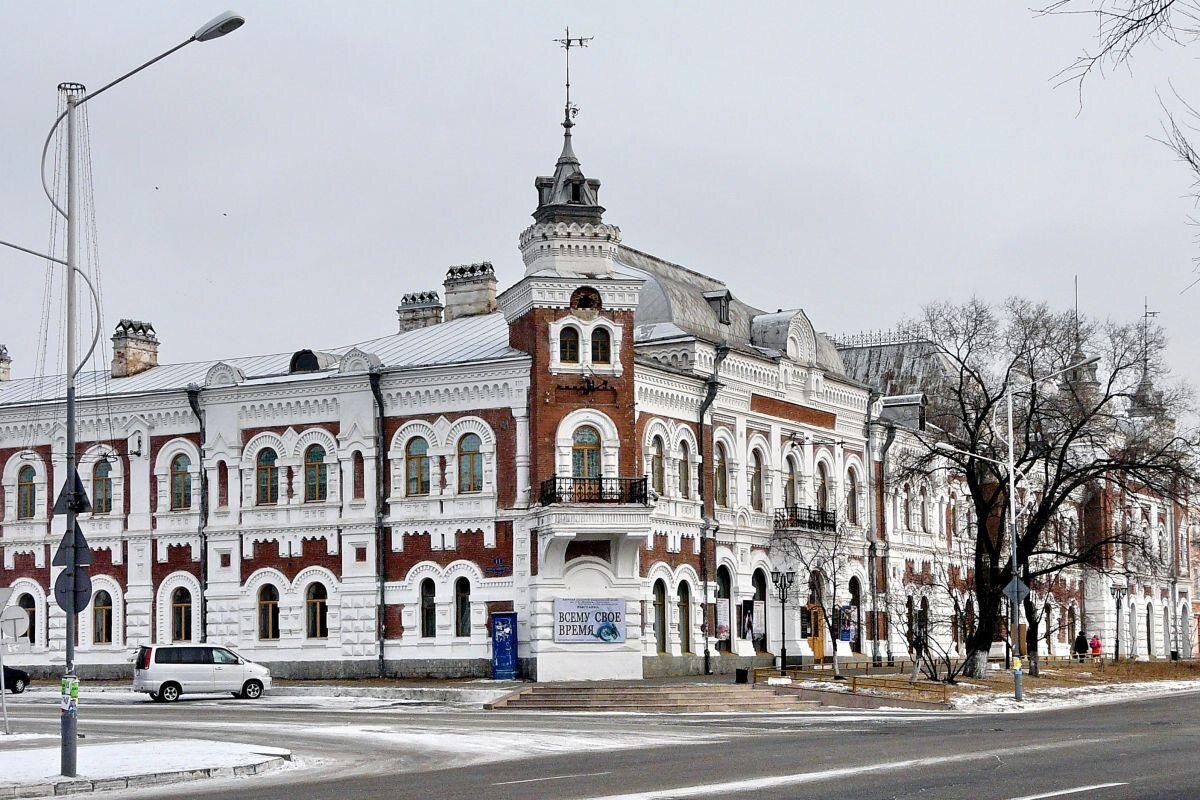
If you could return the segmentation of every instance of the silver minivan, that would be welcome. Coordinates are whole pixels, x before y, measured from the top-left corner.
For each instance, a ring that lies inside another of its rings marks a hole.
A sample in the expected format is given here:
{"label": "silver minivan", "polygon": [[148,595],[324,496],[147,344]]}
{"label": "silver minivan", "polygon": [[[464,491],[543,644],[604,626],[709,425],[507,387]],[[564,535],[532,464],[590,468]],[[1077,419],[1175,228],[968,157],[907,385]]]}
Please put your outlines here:
{"label": "silver minivan", "polygon": [[271,673],[267,667],[247,661],[228,648],[211,645],[153,645],[139,647],[134,664],[133,691],[148,693],[155,702],[175,702],[182,694],[228,692],[239,698],[257,699],[271,687]]}

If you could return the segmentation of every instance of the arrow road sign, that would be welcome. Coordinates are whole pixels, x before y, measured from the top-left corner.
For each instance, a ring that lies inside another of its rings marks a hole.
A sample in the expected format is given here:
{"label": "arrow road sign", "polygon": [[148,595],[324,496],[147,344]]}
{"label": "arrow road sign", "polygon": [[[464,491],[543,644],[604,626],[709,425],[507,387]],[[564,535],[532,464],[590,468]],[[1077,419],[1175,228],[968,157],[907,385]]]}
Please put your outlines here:
{"label": "arrow road sign", "polygon": [[[93,562],[91,550],[77,521],[74,528],[75,565],[80,566],[90,566]],[[62,539],[52,561],[52,566],[69,566],[69,561],[66,549],[69,542],[70,532]]]}
{"label": "arrow road sign", "polygon": [[1018,577],[1014,576],[1010,582],[1005,587],[1002,593],[1014,604],[1021,604],[1028,595],[1030,590]]}
{"label": "arrow road sign", "polygon": [[[85,568],[77,567],[74,572],[73,588],[74,592],[74,613],[81,613],[90,603],[92,591],[92,583],[90,577]],[[60,608],[66,609],[72,588],[72,583],[68,571],[62,571],[55,582],[55,599]]]}
{"label": "arrow road sign", "polygon": [[[74,506],[73,510],[77,513],[85,513],[91,511],[92,507],[81,479],[76,470],[74,484]],[[63,488],[55,502],[53,509],[55,515],[66,513],[70,509],[68,486],[64,483]]]}

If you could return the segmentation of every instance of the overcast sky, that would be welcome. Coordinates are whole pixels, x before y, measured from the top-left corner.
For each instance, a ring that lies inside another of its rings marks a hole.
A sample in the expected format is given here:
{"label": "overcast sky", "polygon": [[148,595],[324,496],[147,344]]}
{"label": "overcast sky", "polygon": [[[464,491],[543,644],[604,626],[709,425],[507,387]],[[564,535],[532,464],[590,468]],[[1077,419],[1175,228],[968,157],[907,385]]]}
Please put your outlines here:
{"label": "overcast sky", "polygon": [[[1021,3],[831,5],[827,4],[409,4],[236,1],[248,24],[230,37],[186,48],[89,105],[107,339],[120,316],[151,320],[159,333],[163,363],[335,346],[393,332],[402,293],[440,287],[448,265],[490,259],[506,287],[523,273],[516,241],[535,206],[534,176],[551,172],[561,144],[562,54],[552,42],[565,25],[596,38],[573,62],[573,98],[581,108],[574,141],[586,175],[601,179],[606,217],[632,246],[726,280],[738,297],[764,308],[802,306],[821,331],[845,332],[889,327],[932,299],[1026,295],[1069,308],[1076,272],[1085,314],[1137,319],[1146,294],[1169,334],[1176,373],[1200,383],[1200,286],[1183,295],[1198,249],[1189,226],[1188,175],[1150,135],[1160,127],[1156,90],[1200,97],[1194,76],[1200,47],[1140,51],[1133,69],[1088,82],[1081,110],[1073,88],[1054,88],[1053,75],[1089,43],[1095,24],[1086,18],[1037,18]],[[45,247],[50,223],[36,168],[61,80],[95,87],[179,41],[224,7],[206,2],[3,2],[0,138],[0,238]],[[38,260],[0,252],[0,342],[9,345],[16,377],[32,374],[44,276]]]}

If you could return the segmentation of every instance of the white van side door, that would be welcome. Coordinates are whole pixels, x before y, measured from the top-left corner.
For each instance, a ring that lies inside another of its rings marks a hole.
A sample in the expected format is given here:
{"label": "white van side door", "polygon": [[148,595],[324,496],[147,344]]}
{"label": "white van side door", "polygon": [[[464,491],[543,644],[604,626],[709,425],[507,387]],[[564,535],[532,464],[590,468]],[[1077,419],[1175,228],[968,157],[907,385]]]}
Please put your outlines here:
{"label": "white van side door", "polygon": [[221,648],[212,648],[212,654],[214,665],[214,690],[219,691],[240,691],[244,683],[244,667],[239,661],[238,657],[228,650]]}

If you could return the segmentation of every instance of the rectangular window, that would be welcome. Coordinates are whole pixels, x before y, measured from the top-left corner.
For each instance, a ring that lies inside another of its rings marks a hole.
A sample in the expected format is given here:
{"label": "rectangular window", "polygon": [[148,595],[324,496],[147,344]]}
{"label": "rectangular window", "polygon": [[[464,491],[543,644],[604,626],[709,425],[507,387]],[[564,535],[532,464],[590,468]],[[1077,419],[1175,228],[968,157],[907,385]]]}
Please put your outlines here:
{"label": "rectangular window", "polygon": [[367,560],[367,548],[364,546],[355,546],[355,561],[358,563],[365,563]]}
{"label": "rectangular window", "polygon": [[231,565],[231,554],[227,552],[221,552],[220,555],[220,566],[223,568],[229,568]]}

